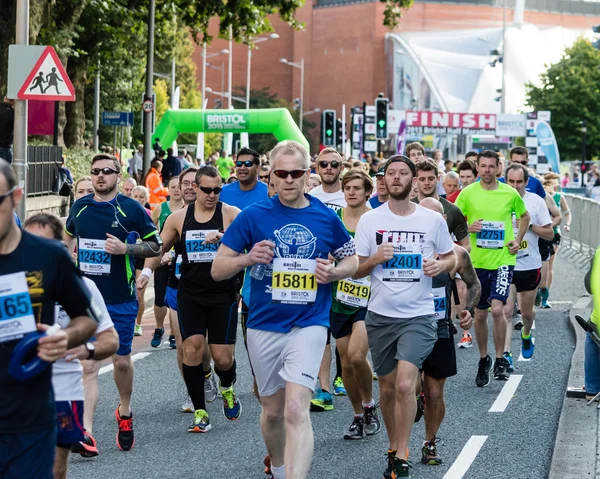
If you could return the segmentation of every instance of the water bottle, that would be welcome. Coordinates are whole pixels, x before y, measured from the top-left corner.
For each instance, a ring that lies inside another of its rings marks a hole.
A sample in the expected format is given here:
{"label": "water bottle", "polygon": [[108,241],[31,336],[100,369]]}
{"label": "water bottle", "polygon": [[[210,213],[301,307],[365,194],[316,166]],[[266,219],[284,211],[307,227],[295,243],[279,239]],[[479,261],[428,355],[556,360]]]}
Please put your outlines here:
{"label": "water bottle", "polygon": [[[250,277],[260,281],[263,280],[266,273],[267,267],[269,265],[263,264],[256,264],[251,268],[250,273]],[[276,245],[277,244],[276,240],[273,236],[268,239],[268,240]]]}
{"label": "water bottle", "polygon": [[9,364],[9,373],[16,379],[20,381],[26,381],[39,374],[51,364],[41,359],[37,355],[25,364],[23,364],[23,358],[30,353],[32,349],[37,348],[38,342],[42,337],[53,334],[61,328],[56,324],[49,328],[46,332],[36,331],[27,334],[17,345],[13,351]]}

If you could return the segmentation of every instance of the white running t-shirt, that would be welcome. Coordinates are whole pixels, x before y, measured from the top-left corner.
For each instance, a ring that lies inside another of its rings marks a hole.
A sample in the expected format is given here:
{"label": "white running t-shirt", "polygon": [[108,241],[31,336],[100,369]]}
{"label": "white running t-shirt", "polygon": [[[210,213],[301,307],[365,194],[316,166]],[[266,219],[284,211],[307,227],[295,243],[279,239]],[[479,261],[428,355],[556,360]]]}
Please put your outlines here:
{"label": "white running t-shirt", "polygon": [[324,191],[322,186],[318,186],[309,192],[310,195],[317,198],[321,201],[327,206],[337,212],[339,210],[347,206],[343,190],[341,188],[339,191],[332,193],[328,193]]}
{"label": "white running t-shirt", "polygon": [[[515,271],[527,271],[542,268],[542,261],[538,243],[539,236],[530,229],[528,229],[521,243],[517,256]],[[530,224],[540,226],[551,225],[551,218],[544,200],[536,194],[527,192],[523,198],[526,208],[530,216]]]}
{"label": "white running t-shirt", "polygon": [[426,315],[433,315],[435,311],[432,293],[432,278],[423,275],[423,260],[431,259],[435,253],[446,254],[452,252],[454,245],[443,216],[417,204],[415,212],[408,216],[398,216],[389,209],[389,202],[364,214],[359,221],[355,236],[357,254],[362,257],[370,257],[376,253],[380,244],[384,242],[392,242],[395,246],[395,254],[392,259],[375,267],[371,274],[371,295],[367,310],[392,318],[409,318]]}

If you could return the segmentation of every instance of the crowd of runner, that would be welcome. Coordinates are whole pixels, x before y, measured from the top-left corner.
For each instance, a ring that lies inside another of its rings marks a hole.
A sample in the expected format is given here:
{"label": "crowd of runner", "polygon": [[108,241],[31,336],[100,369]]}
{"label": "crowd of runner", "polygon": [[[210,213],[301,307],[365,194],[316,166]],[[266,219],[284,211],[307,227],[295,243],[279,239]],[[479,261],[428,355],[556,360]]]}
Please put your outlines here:
{"label": "crowd of runner", "polygon": [[[208,433],[212,427],[206,404],[220,399],[224,416],[233,422],[242,416],[243,408],[235,387],[237,375],[235,347],[239,321],[253,375],[254,393],[261,405],[260,425],[266,447],[265,474],[275,479],[307,478],[314,450],[310,411],[332,411],[335,396],[347,396],[353,409],[342,439],[360,441],[385,429],[389,440],[386,462],[379,465],[386,479],[410,476],[408,445],[414,423],[424,417],[425,431],[420,459],[423,465],[441,465],[437,434],[445,415],[444,388],[447,379],[457,374],[456,349],[472,347],[473,336],[481,357],[472,370],[475,387],[486,387],[492,379],[506,381],[514,370],[511,342],[512,329],[521,330],[520,354],[528,360],[534,356],[533,324],[536,306],[548,309],[554,257],[560,245],[561,228],[569,232],[571,215],[560,189],[560,176],[552,173],[539,177],[528,166],[527,148],[514,147],[506,160],[495,151],[470,152],[461,162],[443,161],[440,152],[428,159],[421,143],[410,143],[402,156],[345,160],[334,148],[325,148],[314,158],[298,143],[285,140],[265,155],[244,147],[232,159],[223,154],[211,156],[206,163],[170,162],[167,173],[159,150],[144,180],[134,157],[125,180],[120,160],[105,152],[92,157],[89,174],[74,181],[75,200],[66,219],[45,212],[31,216],[22,225],[14,212],[23,195],[10,164],[0,159],[0,395],[0,478],[66,478],[69,453],[90,457],[99,455],[92,422],[99,397],[98,377],[101,361],[111,359],[119,398],[115,405],[116,447],[127,452],[135,446],[132,345],[134,335],[141,335],[145,290],[153,277],[155,329],[149,346],[176,348],[177,363],[188,398],[180,409],[193,415],[187,432]],[[24,357],[54,364],[30,378],[26,367],[14,359],[34,331],[46,333]],[[495,350],[488,351],[489,323]],[[379,397],[374,397],[374,380],[379,381]],[[165,338],[167,316],[170,336]]]}

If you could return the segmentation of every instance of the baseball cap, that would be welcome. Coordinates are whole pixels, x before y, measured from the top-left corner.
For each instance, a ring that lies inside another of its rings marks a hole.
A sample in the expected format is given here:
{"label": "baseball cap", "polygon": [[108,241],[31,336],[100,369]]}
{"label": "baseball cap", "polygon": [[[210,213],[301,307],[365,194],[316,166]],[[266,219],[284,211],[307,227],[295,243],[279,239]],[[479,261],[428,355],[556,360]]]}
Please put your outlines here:
{"label": "baseball cap", "polygon": [[403,155],[394,155],[387,160],[383,168],[384,174],[392,163],[402,162],[406,164],[410,169],[414,178],[416,175],[416,168],[414,163],[407,157]]}

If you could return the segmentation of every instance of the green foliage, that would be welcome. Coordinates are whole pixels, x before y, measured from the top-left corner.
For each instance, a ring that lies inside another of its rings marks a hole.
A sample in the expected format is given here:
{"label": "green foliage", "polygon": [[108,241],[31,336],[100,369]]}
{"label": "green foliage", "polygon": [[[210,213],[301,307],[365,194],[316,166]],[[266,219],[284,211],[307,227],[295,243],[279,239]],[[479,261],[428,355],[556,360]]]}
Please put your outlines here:
{"label": "green foliage", "polygon": [[156,96],[155,109],[156,120],[156,124],[158,124],[164,114],[169,108],[169,103],[170,101],[168,89],[166,80],[158,79],[154,83],[154,92]]}
{"label": "green foliage", "polygon": [[74,180],[76,180],[82,176],[89,175],[91,164],[91,160],[95,153],[92,150],[80,148],[69,148],[67,149],[63,149],[63,154],[66,158],[66,165],[72,173]]}
{"label": "green foliage", "polygon": [[410,8],[414,2],[414,0],[379,0],[386,5],[384,12],[384,18],[383,25],[391,29],[397,27],[402,16],[402,10]]}
{"label": "green foliage", "polygon": [[582,135],[580,122],[587,119],[588,160],[597,155],[600,145],[600,52],[593,47],[589,41],[581,38],[571,48],[567,48],[559,62],[550,66],[540,77],[541,87],[527,84],[527,104],[535,110],[548,110],[552,111],[551,124],[555,134],[562,160],[580,159]]}
{"label": "green foliage", "polygon": [[216,151],[218,151],[222,149],[223,134],[219,133],[206,133],[204,136],[204,158],[206,159],[211,154]]}

